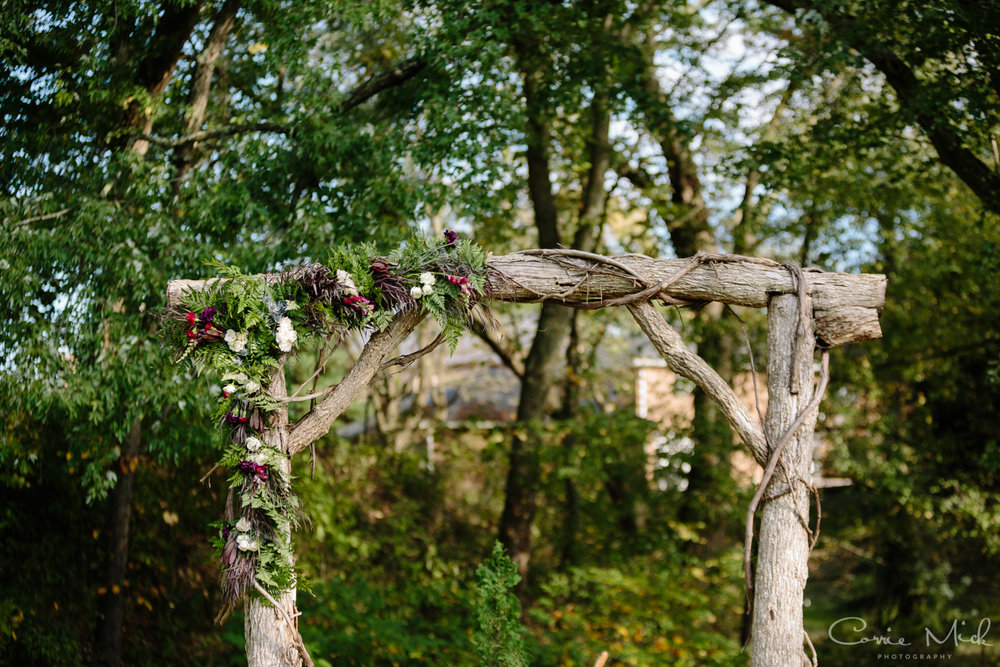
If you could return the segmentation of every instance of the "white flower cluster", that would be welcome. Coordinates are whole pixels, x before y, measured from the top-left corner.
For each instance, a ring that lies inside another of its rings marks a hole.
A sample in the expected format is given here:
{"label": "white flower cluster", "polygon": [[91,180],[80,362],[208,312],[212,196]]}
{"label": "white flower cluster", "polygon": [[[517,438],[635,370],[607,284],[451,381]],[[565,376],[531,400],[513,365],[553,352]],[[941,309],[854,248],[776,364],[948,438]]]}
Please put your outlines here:
{"label": "white flower cluster", "polygon": [[291,319],[287,317],[283,317],[278,324],[277,332],[275,337],[279,347],[282,352],[286,352],[290,351],[297,341],[297,334],[292,325]]}
{"label": "white flower cluster", "polygon": [[247,375],[241,372],[233,376],[226,376],[233,380],[220,388],[226,398],[239,390],[241,385],[245,393],[250,394],[254,393],[260,390],[261,386],[258,382],[248,379]]}
{"label": "white flower cluster", "polygon": [[241,517],[234,528],[238,531],[237,540],[237,547],[243,551],[257,551],[259,548],[259,542],[250,533],[252,527],[250,523],[245,517]]}
{"label": "white flower cluster", "polygon": [[336,275],[336,279],[343,287],[346,293],[350,296],[357,296],[359,293],[351,275],[347,272],[343,270],[337,270]]}
{"label": "white flower cluster", "polygon": [[248,534],[242,533],[237,537],[237,545],[240,550],[245,551],[257,551],[259,547],[258,541]]}
{"label": "white flower cluster", "polygon": [[226,332],[224,339],[227,344],[232,351],[238,354],[245,353],[247,350],[248,337],[247,333],[239,332],[231,329]]}
{"label": "white flower cluster", "polygon": [[422,284],[421,286],[415,286],[410,289],[410,294],[414,299],[418,299],[433,292],[433,286],[436,281],[435,276],[429,272],[420,274],[419,279]]}
{"label": "white flower cluster", "polygon": [[262,449],[248,455],[247,455],[246,459],[258,465],[269,465],[270,457],[266,450]]}
{"label": "white flower cluster", "polygon": [[263,442],[254,436],[251,436],[246,439],[245,444],[248,454],[244,458],[258,465],[273,465],[271,453],[265,446]]}

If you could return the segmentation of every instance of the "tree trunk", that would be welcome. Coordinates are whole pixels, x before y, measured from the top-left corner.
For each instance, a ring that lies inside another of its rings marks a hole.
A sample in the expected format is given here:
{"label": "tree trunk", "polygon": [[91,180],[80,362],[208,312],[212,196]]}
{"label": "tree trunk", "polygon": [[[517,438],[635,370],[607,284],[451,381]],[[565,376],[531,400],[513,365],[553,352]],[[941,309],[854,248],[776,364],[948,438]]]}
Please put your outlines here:
{"label": "tree trunk", "polygon": [[[789,475],[775,474],[768,486],[761,515],[758,543],[757,569],[755,577],[751,653],[751,666],[756,667],[790,667],[810,663],[804,652],[803,593],[808,574],[809,536],[804,526],[809,524],[809,484],[816,414],[814,410],[785,447],[781,459]],[[780,295],[772,298],[768,311],[769,328],[768,401],[766,428],[769,444],[777,443],[813,397],[812,381],[814,342],[811,325],[807,336],[796,336],[799,319],[798,298],[794,295]],[[799,394],[790,393],[794,376],[798,378]],[[805,312],[812,313],[811,302]],[[792,482],[792,489],[788,489],[788,477]]]}
{"label": "tree trunk", "polygon": [[[300,667],[303,661],[299,649],[297,624],[296,591],[294,586],[288,590],[283,591],[275,599],[283,610],[284,615],[267,602],[252,594],[248,596],[245,605],[245,645],[248,667]],[[275,412],[268,430],[262,434],[263,441],[288,454],[288,424],[287,403],[283,403],[282,408]],[[268,391],[277,398],[287,397],[284,370],[284,358],[269,380]],[[284,459],[280,467],[285,480],[291,480],[291,468],[290,459]],[[290,627],[286,619],[293,619],[294,627]]]}
{"label": "tree trunk", "polygon": [[512,439],[504,506],[500,521],[500,538],[522,576],[518,590],[523,592],[530,564],[531,533],[535,515],[537,490],[540,473],[538,461],[538,435],[531,432],[531,425],[543,419],[547,413],[548,397],[558,368],[562,361],[561,352],[570,329],[572,309],[545,302],[542,307],[536,334],[525,365],[517,413],[517,420],[528,425],[529,432],[524,438],[516,436]]}
{"label": "tree trunk", "polygon": [[112,667],[117,667],[122,664],[122,628],[124,620],[124,586],[127,570],[131,512],[135,478],[135,466],[141,443],[141,418],[136,418],[123,443],[124,449],[119,460],[119,480],[112,493],[109,510],[109,536],[105,584],[107,591],[102,603],[98,631],[102,663]]}
{"label": "tree trunk", "polygon": [[[199,130],[205,119],[216,63],[233,28],[241,5],[241,0],[227,0],[216,15],[209,35],[201,51],[196,58],[196,65],[191,82],[188,99],[189,104],[184,121],[184,135],[190,135]],[[180,146],[174,158],[177,171],[174,181],[175,195],[182,180],[195,161],[196,144],[192,142]]]}

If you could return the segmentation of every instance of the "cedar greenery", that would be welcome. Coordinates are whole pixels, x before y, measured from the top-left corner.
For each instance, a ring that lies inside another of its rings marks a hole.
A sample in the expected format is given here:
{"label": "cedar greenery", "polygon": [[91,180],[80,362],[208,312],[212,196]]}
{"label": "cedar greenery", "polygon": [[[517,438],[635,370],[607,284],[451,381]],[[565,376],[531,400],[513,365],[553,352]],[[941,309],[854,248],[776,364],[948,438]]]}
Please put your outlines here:
{"label": "cedar greenery", "polygon": [[476,613],[477,628],[472,638],[481,667],[526,667],[529,663],[529,656],[524,645],[524,630],[520,622],[520,603],[511,590],[521,579],[516,567],[507,555],[500,542],[495,542],[491,555],[476,571],[478,581]]}

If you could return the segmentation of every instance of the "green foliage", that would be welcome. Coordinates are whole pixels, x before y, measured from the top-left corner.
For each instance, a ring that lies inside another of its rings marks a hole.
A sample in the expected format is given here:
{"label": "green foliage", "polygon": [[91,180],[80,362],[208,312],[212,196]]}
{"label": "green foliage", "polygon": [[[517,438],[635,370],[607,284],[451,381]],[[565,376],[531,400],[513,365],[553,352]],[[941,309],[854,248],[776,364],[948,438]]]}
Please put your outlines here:
{"label": "green foliage", "polygon": [[629,665],[735,666],[748,664],[731,629],[734,623],[723,618],[739,619],[741,594],[738,582],[739,550],[732,550],[718,559],[702,561],[685,557],[676,552],[659,553],[656,558],[631,560],[618,567],[585,566],[551,574],[541,585],[537,605],[530,610],[532,623],[543,630],[538,635],[537,664],[591,665],[602,651],[608,651],[615,661]]}
{"label": "green foliage", "polygon": [[480,665],[487,667],[522,667],[530,664],[524,643],[524,631],[520,623],[521,607],[513,589],[521,579],[514,564],[507,556],[502,545],[496,542],[489,558],[477,568],[476,608],[475,613],[478,626],[473,639]]}

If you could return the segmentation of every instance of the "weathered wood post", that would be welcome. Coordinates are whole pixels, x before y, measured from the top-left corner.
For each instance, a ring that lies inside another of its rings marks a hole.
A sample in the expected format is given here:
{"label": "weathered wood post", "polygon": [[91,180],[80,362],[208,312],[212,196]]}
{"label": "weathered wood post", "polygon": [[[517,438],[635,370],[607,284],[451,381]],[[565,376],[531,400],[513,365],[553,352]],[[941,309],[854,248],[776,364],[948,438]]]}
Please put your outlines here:
{"label": "weathered wood post", "polygon": [[[804,651],[803,594],[807,578],[810,548],[809,519],[812,451],[817,410],[813,409],[781,451],[781,464],[786,474],[774,474],[764,489],[764,501],[760,521],[756,574],[754,578],[751,654],[752,667],[787,667],[811,663]],[[771,296],[768,308],[768,406],[765,422],[767,441],[771,447],[780,441],[813,398],[814,335],[811,297],[804,293]],[[799,298],[807,303],[800,309]],[[807,319],[800,327],[800,317]]]}

